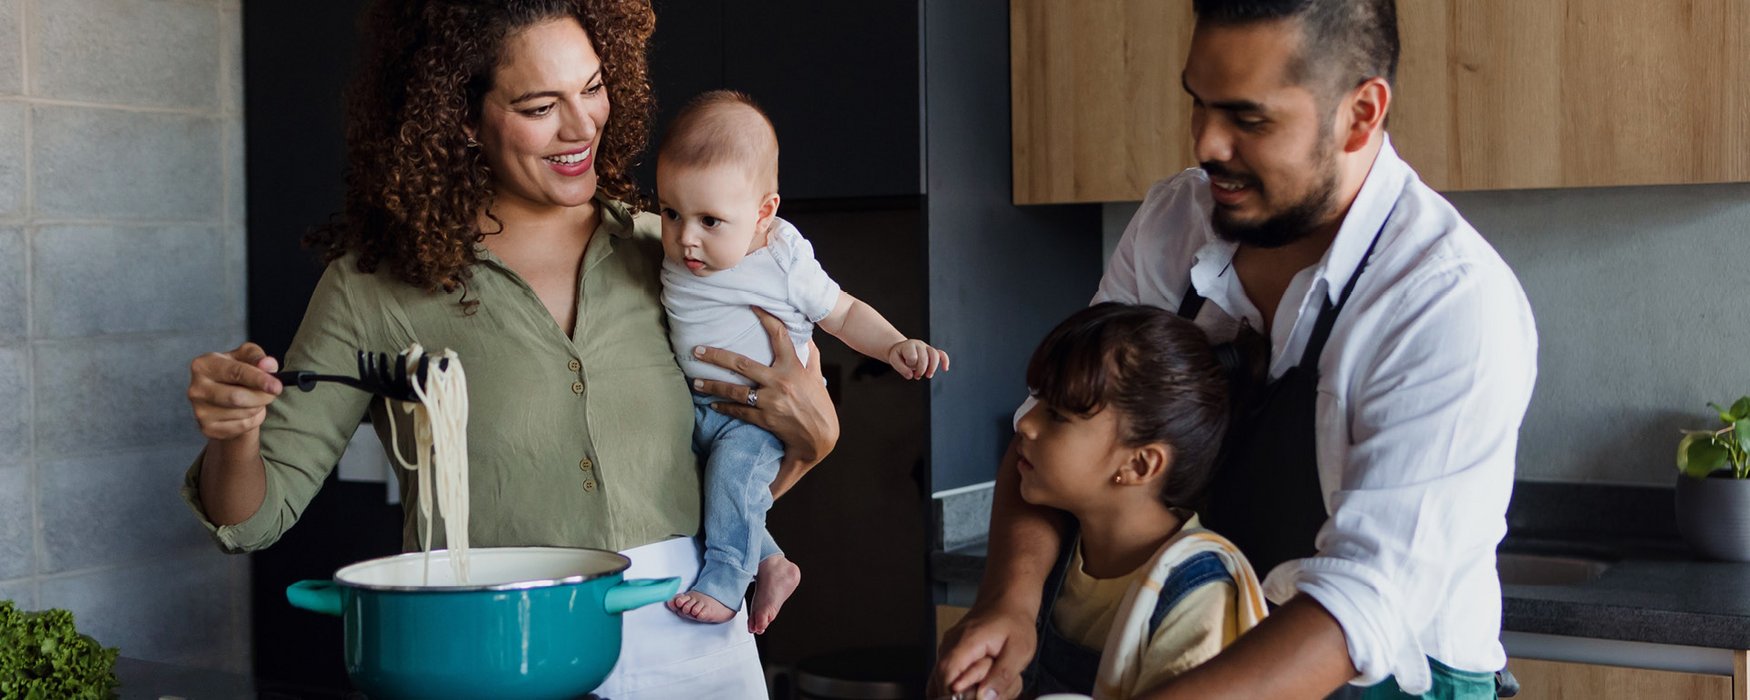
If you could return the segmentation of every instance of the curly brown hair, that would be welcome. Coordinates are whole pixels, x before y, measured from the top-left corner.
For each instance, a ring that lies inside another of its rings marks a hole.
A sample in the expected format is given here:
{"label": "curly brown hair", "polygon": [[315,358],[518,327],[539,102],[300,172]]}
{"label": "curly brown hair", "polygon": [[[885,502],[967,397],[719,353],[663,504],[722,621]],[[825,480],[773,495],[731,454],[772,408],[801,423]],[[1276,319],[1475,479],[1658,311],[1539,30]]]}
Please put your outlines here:
{"label": "curly brown hair", "polygon": [[654,101],[649,83],[646,45],[656,23],[648,0],[377,0],[362,18],[364,41],[357,75],[348,91],[346,198],[338,219],[313,231],[305,241],[328,262],[356,253],[358,270],[369,274],[385,263],[399,279],[430,292],[465,292],[479,242],[488,232],[479,230],[478,215],[494,198],[493,176],[478,148],[470,148],[463,125],[476,124],[508,38],[523,28],[554,18],[573,17],[583,26],[600,58],[612,113],[602,135],[595,164],[599,192],[637,208],[645,206],[629,172],[649,140]]}

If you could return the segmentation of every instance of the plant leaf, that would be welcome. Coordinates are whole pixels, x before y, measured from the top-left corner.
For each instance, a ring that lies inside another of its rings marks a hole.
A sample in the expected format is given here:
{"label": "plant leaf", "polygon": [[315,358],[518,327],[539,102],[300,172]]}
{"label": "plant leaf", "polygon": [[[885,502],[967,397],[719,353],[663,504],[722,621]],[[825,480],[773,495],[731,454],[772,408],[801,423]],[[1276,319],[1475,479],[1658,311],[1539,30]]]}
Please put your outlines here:
{"label": "plant leaf", "polygon": [[1727,449],[1714,443],[1711,439],[1704,439],[1698,434],[1688,434],[1680,441],[1677,458],[1678,469],[1685,475],[1695,478],[1704,478],[1725,465],[1729,456]]}
{"label": "plant leaf", "polygon": [[[1740,420],[1734,424],[1734,439],[1738,449],[1736,452],[1741,461],[1746,454],[1750,454],[1750,420]],[[1738,464],[1734,464],[1735,469],[1744,465]]]}
{"label": "plant leaf", "polygon": [[1735,419],[1731,411],[1722,407],[1715,403],[1710,402],[1706,405],[1715,410],[1720,419],[1727,424],[1733,423]]}
{"label": "plant leaf", "polygon": [[1743,396],[1733,404],[1730,412],[1733,416],[1735,420],[1742,420],[1746,418],[1750,418],[1750,396]]}

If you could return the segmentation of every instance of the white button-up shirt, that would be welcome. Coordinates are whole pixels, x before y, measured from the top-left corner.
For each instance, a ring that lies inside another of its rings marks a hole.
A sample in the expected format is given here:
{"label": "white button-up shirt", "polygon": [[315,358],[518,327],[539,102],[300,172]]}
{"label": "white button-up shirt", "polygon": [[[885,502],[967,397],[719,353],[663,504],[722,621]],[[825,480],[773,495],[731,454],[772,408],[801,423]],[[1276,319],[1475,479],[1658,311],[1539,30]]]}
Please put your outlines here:
{"label": "white button-up shirt", "polygon": [[[1318,475],[1329,518],[1316,537],[1317,556],[1285,563],[1268,573],[1265,586],[1278,604],[1298,592],[1314,597],[1340,623],[1361,686],[1393,677],[1407,693],[1425,693],[1431,680],[1427,656],[1460,670],[1495,671],[1506,664],[1499,638],[1501,603],[1494,553],[1505,532],[1517,438],[1536,374],[1536,334],[1531,309],[1513,272],[1474,229],[1398,157],[1387,139],[1325,258],[1294,276],[1270,328],[1273,379],[1298,363],[1325,298],[1335,304],[1376,232],[1384,225],[1375,253],[1338,318],[1320,360],[1316,413]],[[1242,323],[1262,329],[1262,316],[1247,297],[1231,265],[1237,246],[1213,234],[1208,175],[1195,168],[1153,185],[1108,264],[1095,301],[1137,302],[1176,311],[1189,282],[1207,301],[1196,320],[1216,342],[1230,340]]]}

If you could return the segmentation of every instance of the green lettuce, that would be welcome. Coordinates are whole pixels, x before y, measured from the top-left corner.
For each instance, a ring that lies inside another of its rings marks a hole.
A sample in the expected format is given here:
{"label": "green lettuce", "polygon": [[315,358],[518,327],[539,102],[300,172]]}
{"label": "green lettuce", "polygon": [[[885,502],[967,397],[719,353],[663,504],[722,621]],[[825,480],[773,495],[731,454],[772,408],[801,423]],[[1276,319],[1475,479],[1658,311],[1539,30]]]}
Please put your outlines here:
{"label": "green lettuce", "polygon": [[114,671],[118,649],[103,647],[90,637],[76,632],[73,615],[69,611],[58,609],[35,612],[18,611],[10,601],[0,601],[0,698],[25,700],[100,699],[112,697],[118,684]]}

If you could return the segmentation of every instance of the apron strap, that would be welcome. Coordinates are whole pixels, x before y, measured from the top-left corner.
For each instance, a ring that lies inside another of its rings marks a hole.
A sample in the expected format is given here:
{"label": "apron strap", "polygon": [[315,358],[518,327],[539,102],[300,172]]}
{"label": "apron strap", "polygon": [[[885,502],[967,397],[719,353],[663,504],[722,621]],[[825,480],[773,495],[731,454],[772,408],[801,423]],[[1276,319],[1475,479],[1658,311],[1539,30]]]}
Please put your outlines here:
{"label": "apron strap", "polygon": [[1188,284],[1178,311],[1177,315],[1187,320],[1194,322],[1205,302],[1205,298],[1199,294],[1193,285]]}
{"label": "apron strap", "polygon": [[1345,285],[1337,303],[1333,306],[1327,294],[1311,335],[1303,352],[1299,366],[1308,371],[1316,371],[1320,357],[1328,340],[1337,317],[1345,306],[1367,266],[1391,216],[1395,211],[1395,204],[1374,235],[1356,268]]}

